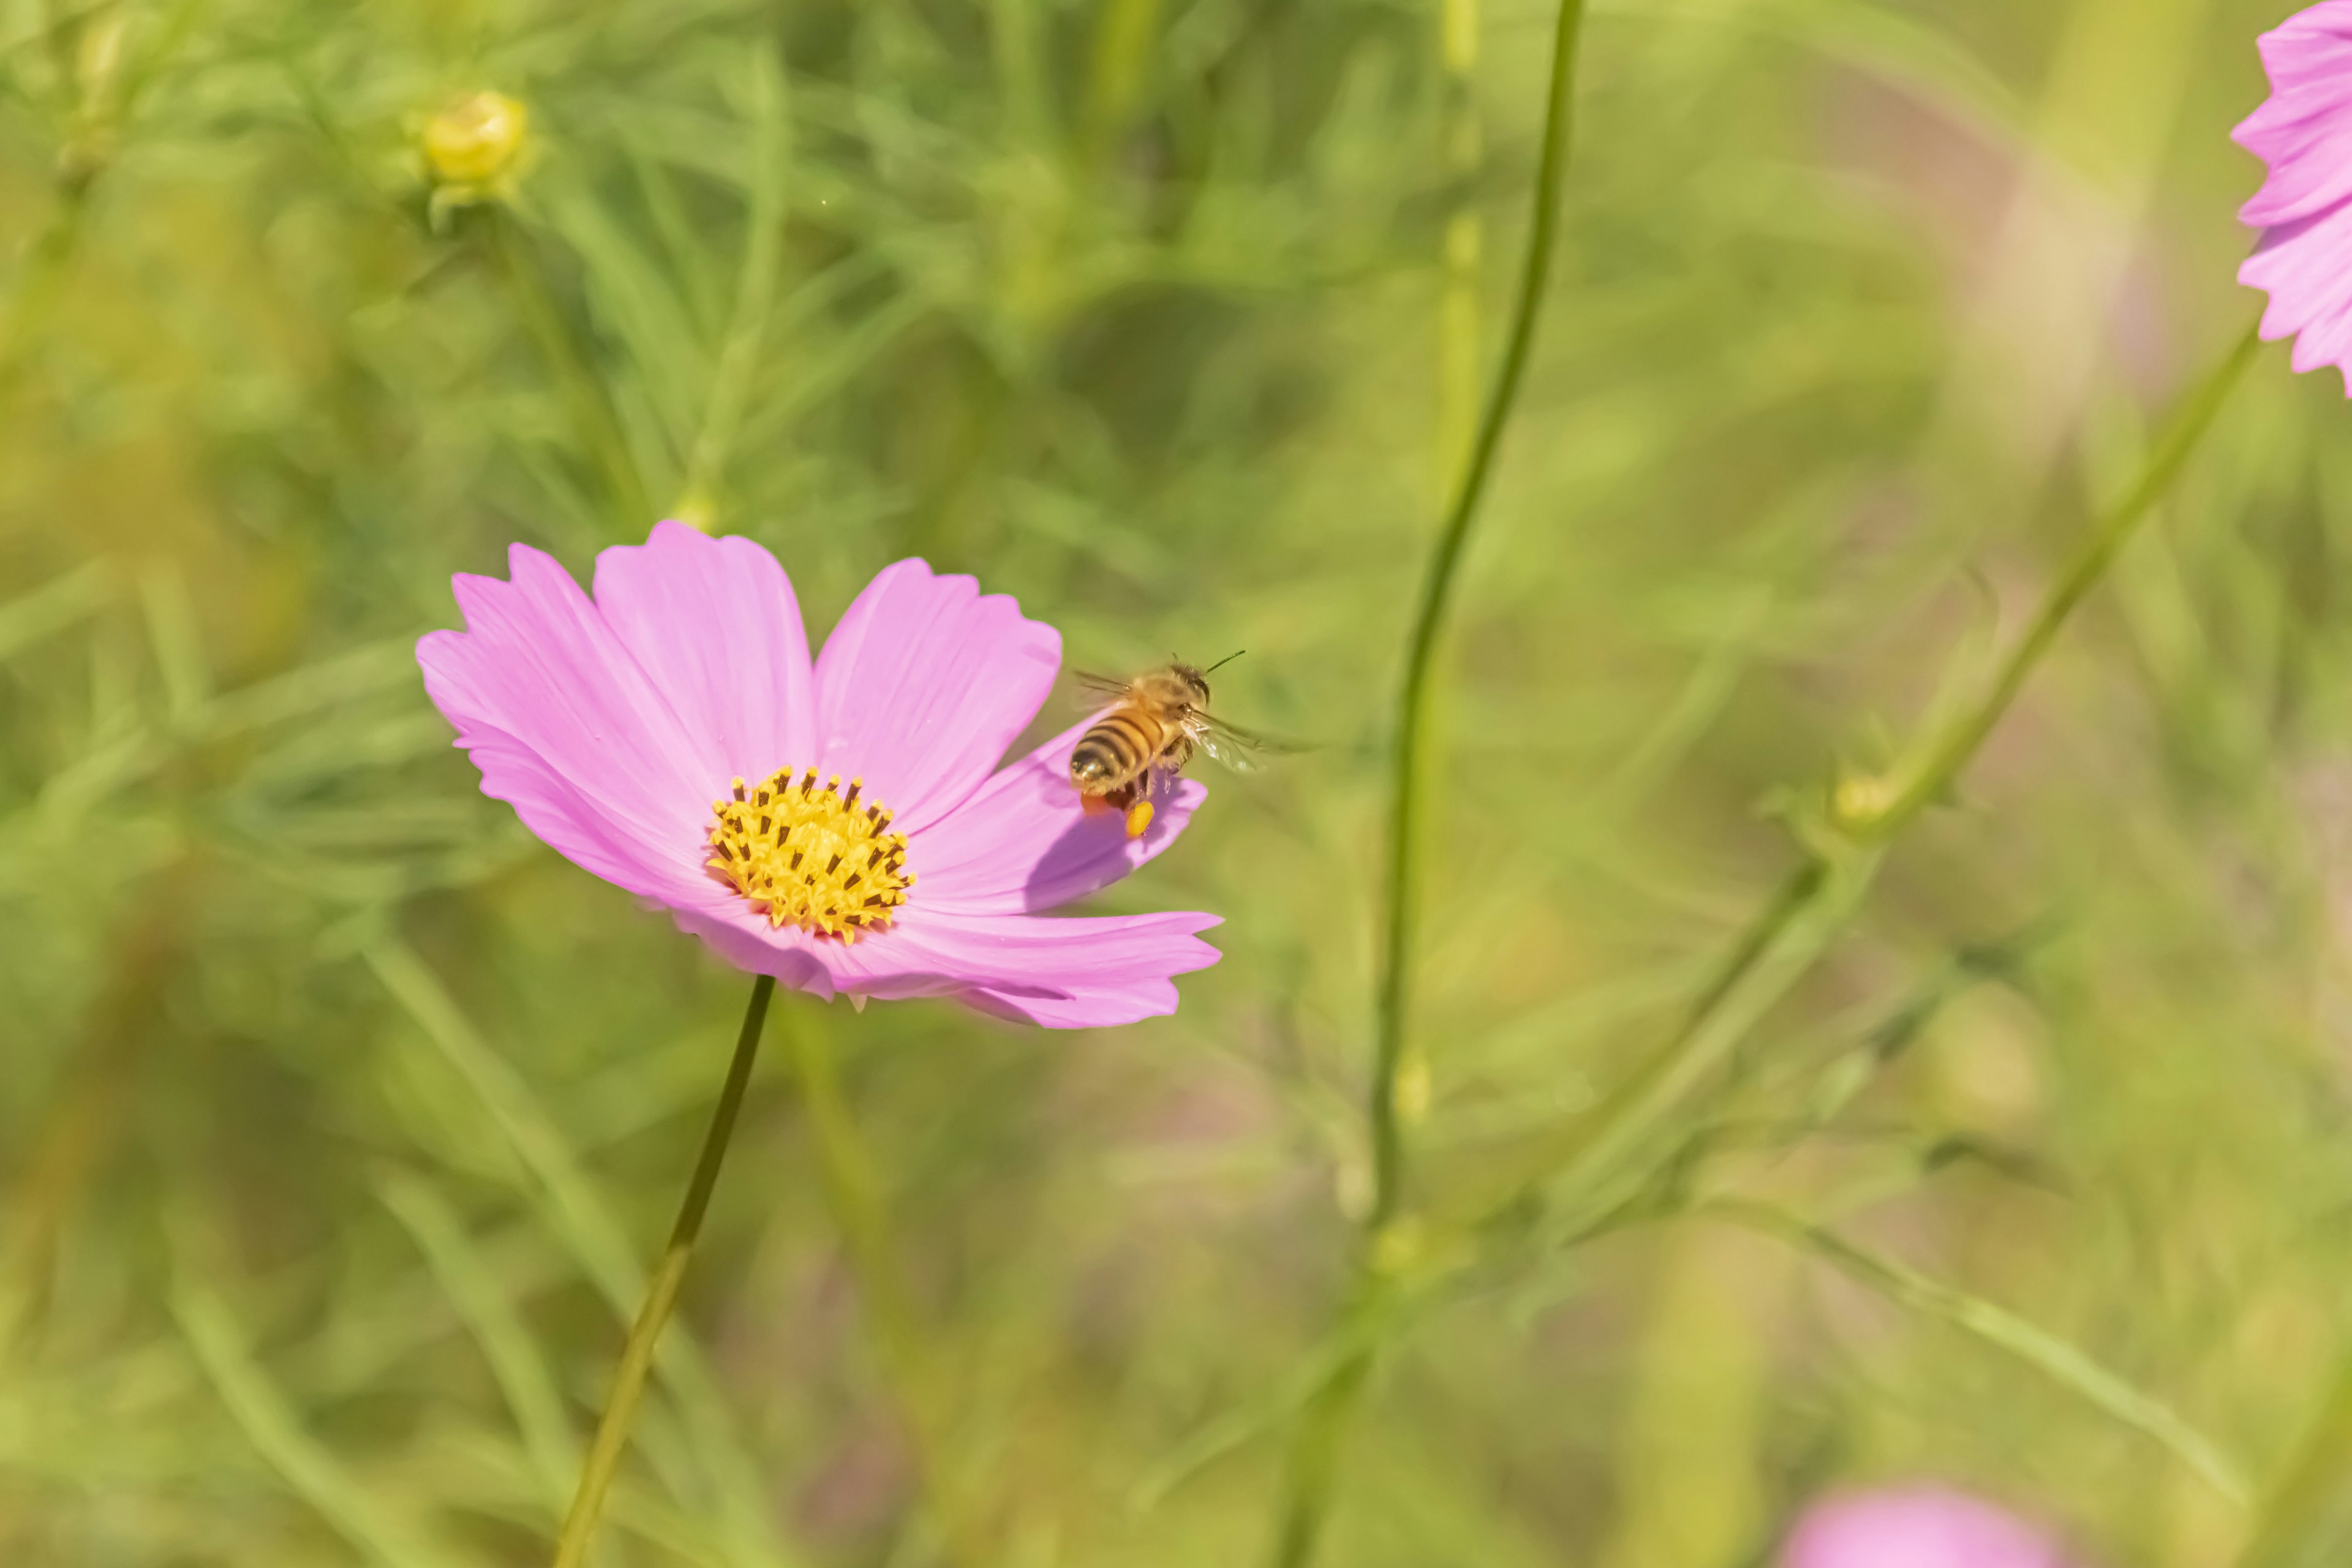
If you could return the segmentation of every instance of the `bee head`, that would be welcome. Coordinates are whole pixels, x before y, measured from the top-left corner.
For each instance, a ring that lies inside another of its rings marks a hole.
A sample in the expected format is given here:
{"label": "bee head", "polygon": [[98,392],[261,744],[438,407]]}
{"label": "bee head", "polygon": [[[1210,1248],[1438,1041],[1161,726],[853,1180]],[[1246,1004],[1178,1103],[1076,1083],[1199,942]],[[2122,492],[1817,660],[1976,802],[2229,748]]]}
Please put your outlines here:
{"label": "bee head", "polygon": [[1197,667],[1178,661],[1171,664],[1170,672],[1186,690],[1190,701],[1196,706],[1203,705],[1209,700],[1211,693],[1203,670]]}

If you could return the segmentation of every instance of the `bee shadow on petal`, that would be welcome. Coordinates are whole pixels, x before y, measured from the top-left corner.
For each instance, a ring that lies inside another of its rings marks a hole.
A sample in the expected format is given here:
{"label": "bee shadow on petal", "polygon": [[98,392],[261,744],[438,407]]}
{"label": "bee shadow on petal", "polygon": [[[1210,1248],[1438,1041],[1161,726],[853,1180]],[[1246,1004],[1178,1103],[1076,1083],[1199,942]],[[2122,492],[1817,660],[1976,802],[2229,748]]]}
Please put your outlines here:
{"label": "bee shadow on petal", "polygon": [[1171,813],[1162,812],[1139,837],[1129,838],[1122,812],[1108,809],[1078,817],[1047,845],[1030,870],[1024,888],[1024,911],[1034,915],[1066,906],[1115,882],[1140,865],[1146,857],[1160,848],[1178,826]]}

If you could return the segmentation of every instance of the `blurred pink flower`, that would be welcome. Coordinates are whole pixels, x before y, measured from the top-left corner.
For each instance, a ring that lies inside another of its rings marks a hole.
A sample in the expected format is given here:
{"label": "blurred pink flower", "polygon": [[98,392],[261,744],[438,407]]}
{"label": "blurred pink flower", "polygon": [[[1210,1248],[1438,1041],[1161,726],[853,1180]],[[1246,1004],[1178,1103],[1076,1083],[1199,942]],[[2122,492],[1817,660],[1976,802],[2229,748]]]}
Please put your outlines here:
{"label": "blurred pink flower", "polygon": [[2292,365],[2297,373],[2333,363],[2345,373],[2352,395],[2352,0],[2323,0],[2259,37],[2259,49],[2273,88],[2270,97],[2232,132],[2233,139],[2264,161],[2268,172],[2261,190],[2240,209],[2241,220],[2263,230],[2254,252],[2238,271],[2240,282],[2265,290],[2270,298],[2260,329],[2263,340],[2295,336]]}
{"label": "blurred pink flower", "polygon": [[417,646],[426,689],[481,773],[484,794],[509,802],[530,830],[583,868],[657,904],[732,964],[827,998],[947,996],[999,1016],[1064,1028],[1118,1024],[1174,1011],[1174,975],[1207,966],[1219,955],[1194,934],[1218,922],[1206,913],[1038,919],[1118,879],[1172,843],[1206,792],[1197,781],[1180,784],[1140,839],[1129,840],[1119,814],[1086,815],[1066,767],[1083,721],[1000,771],[996,762],[1040,709],[1059,668],[1059,635],[962,576],[937,576],[919,559],[886,567],[850,606],[812,666],[793,586],[776,559],[757,544],[663,521],[644,546],[606,549],[597,559],[593,601],[550,555],[514,545],[509,580],[458,574],[453,585],[467,630],[429,633]]}
{"label": "blurred pink flower", "polygon": [[1925,1486],[1836,1495],[1810,1506],[1783,1547],[1779,1568],[2068,1568],[2069,1560],[2050,1535],[1991,1504],[1949,1489]]}

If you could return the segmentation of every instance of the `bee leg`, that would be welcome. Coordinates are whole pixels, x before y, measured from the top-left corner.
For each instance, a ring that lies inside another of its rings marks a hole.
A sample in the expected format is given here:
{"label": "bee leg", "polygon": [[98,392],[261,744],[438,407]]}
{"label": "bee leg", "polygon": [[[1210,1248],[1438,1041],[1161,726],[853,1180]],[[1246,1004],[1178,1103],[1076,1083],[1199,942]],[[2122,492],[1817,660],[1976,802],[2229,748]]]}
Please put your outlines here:
{"label": "bee leg", "polygon": [[1082,794],[1082,813],[1090,816],[1114,810],[1124,813],[1138,797],[1139,786],[1135,780],[1101,794]]}
{"label": "bee leg", "polygon": [[1139,837],[1148,828],[1156,811],[1151,799],[1157,782],[1157,769],[1149,771],[1125,794],[1129,797],[1125,818],[1126,834],[1130,840]]}

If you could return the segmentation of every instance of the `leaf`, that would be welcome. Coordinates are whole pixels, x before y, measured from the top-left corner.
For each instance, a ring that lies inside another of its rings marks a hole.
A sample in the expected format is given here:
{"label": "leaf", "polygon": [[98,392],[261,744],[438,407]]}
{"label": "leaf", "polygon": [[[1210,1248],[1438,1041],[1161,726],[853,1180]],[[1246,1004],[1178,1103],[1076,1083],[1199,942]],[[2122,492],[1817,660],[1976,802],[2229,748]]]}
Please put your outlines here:
{"label": "leaf", "polygon": [[435,1276],[480,1349],[516,1421],[545,1500],[558,1519],[568,1500],[580,1458],[578,1442],[552,1377],[513,1306],[507,1288],[489,1272],[457,1215],[432,1183],[413,1175],[396,1173],[380,1184],[379,1195],[416,1241]]}
{"label": "leaf", "polygon": [[2352,1539],[2352,1353],[2340,1360],[2327,1400],[2300,1437],[2277,1479],[2266,1491],[2248,1545],[2237,1560],[2237,1568],[2321,1568],[2344,1562]]}
{"label": "leaf", "polygon": [[[371,968],[482,1102],[535,1182],[530,1195],[623,1324],[634,1321],[646,1281],[619,1222],[595,1191],[567,1140],[514,1068],[489,1047],[428,967],[397,937],[379,936],[362,950]],[[655,1365],[691,1436],[696,1454],[719,1489],[723,1526],[730,1542],[746,1561],[772,1565],[793,1562],[769,1519],[761,1471],[739,1445],[713,1370],[683,1326],[674,1324],[665,1335]]]}
{"label": "leaf", "polygon": [[2240,1468],[2208,1437],[2156,1398],[2137,1388],[2074,1345],[1998,1306],[1860,1247],[1829,1230],[1772,1205],[1727,1200],[1703,1210],[1780,1238],[1813,1253],[1893,1300],[1958,1327],[2033,1367],[2105,1413],[2164,1447],[2222,1496],[2242,1507],[2250,1502],[2252,1489]]}
{"label": "leaf", "polygon": [[305,1430],[299,1416],[249,1355],[244,1338],[227,1307],[212,1293],[184,1279],[173,1282],[171,1309],[197,1359],[242,1432],[287,1484],[356,1549],[383,1568],[442,1568],[459,1561],[386,1510],[381,1501]]}

